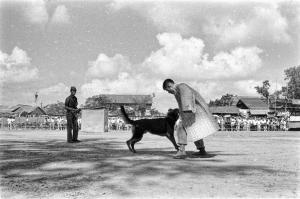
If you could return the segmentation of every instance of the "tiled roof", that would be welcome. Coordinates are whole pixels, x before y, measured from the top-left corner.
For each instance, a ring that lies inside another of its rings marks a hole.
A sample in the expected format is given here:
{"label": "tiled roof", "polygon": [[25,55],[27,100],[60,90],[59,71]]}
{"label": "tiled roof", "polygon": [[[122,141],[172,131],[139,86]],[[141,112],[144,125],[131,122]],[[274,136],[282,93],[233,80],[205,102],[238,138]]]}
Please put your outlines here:
{"label": "tiled roof", "polygon": [[32,110],[33,106],[27,105],[19,104],[14,106],[13,106],[10,108],[12,112],[16,112],[17,110],[21,111],[19,110],[23,110],[27,112]]}
{"label": "tiled roof", "polygon": [[152,96],[150,95],[125,95],[107,94],[101,94],[103,95],[99,95],[88,98],[85,103],[85,107],[98,107],[105,104],[133,104],[131,105],[144,104],[151,105],[152,103]]}
{"label": "tiled roof", "polygon": [[43,109],[39,107],[35,107],[28,105],[23,105],[21,106],[20,106],[11,111],[13,113],[17,113],[19,114],[25,112],[29,114],[32,114],[30,113],[41,115],[39,114],[44,115],[46,115],[46,113]]}
{"label": "tiled roof", "polygon": [[209,107],[210,111],[214,114],[239,114],[240,112],[239,113],[239,108],[238,108],[235,106],[212,106],[214,107]]}
{"label": "tiled roof", "polygon": [[263,99],[256,97],[239,97],[239,103],[240,101],[242,102],[246,105],[248,109],[268,109],[268,105],[267,103],[263,101]]}

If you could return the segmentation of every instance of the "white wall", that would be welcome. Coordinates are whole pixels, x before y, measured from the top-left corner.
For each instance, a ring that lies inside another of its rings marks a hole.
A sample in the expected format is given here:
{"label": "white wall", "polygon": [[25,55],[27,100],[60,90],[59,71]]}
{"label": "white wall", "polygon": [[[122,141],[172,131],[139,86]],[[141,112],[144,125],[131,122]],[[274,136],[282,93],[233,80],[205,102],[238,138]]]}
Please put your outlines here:
{"label": "white wall", "polygon": [[83,109],[82,112],[82,118],[81,131],[88,132],[106,132],[108,131],[107,124],[107,111],[104,109]]}

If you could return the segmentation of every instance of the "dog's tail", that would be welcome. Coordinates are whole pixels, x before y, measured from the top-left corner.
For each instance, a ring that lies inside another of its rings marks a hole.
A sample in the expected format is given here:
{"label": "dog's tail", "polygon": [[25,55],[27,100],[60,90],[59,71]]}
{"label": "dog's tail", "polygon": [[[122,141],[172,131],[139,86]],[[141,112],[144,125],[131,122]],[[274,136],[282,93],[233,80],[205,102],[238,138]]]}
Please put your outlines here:
{"label": "dog's tail", "polygon": [[120,106],[121,110],[120,108],[124,121],[126,121],[124,122],[130,124],[135,125],[135,121],[130,119],[127,114],[125,110],[124,106]]}

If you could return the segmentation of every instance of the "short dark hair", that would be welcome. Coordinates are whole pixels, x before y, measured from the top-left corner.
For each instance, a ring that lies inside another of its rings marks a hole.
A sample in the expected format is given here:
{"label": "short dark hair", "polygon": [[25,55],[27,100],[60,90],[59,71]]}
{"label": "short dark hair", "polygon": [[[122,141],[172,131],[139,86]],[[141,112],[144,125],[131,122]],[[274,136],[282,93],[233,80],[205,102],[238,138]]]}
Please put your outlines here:
{"label": "short dark hair", "polygon": [[75,86],[71,86],[70,91],[76,91],[77,90]]}
{"label": "short dark hair", "polygon": [[171,79],[166,79],[165,81],[164,79],[163,85],[163,89],[166,90],[166,87],[168,83],[170,83],[174,84],[174,81]]}

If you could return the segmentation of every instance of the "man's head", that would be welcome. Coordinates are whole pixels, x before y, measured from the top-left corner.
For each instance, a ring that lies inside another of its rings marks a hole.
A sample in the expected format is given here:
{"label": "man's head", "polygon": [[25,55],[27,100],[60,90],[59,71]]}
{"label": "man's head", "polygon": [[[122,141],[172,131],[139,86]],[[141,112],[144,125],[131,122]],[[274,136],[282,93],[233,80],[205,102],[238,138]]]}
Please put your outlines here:
{"label": "man's head", "polygon": [[71,87],[70,89],[71,95],[75,95],[77,90],[76,87],[72,86]]}
{"label": "man's head", "polygon": [[173,80],[171,79],[166,79],[165,81],[164,79],[163,85],[163,89],[172,94],[175,94],[176,90],[175,89],[175,84]]}

